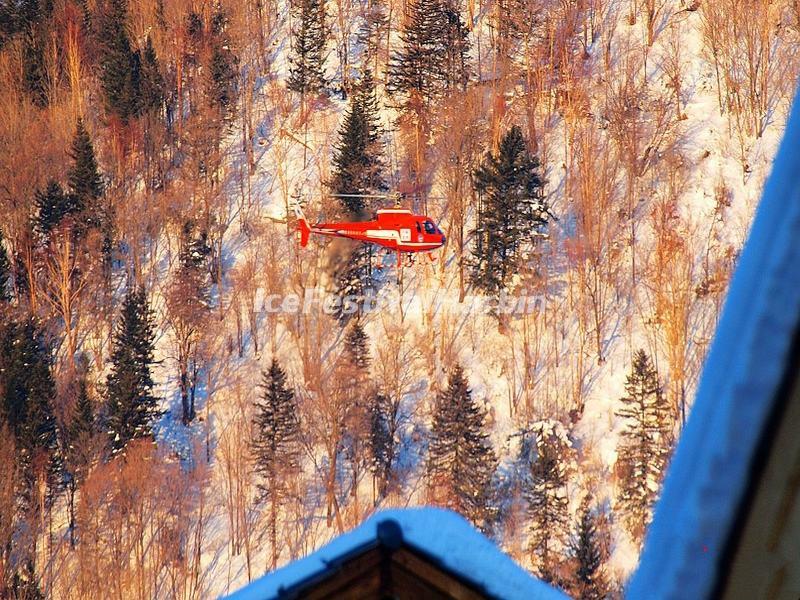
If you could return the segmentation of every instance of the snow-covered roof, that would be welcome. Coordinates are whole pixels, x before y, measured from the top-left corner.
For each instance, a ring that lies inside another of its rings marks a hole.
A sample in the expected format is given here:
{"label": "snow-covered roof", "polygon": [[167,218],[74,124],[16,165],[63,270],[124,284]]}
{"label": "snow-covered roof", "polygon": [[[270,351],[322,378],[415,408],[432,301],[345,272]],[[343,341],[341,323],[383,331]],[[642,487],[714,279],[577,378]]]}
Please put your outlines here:
{"label": "snow-covered roof", "polygon": [[454,512],[437,508],[409,508],[380,511],[352,531],[336,538],[314,553],[261,578],[228,597],[231,600],[263,600],[278,598],[299,584],[313,580],[335,569],[338,563],[382,542],[386,524],[392,522],[398,526],[401,533],[403,546],[421,552],[443,570],[474,585],[489,596],[509,600],[565,600],[565,595],[530,575],[469,524],[466,520]]}
{"label": "snow-covered roof", "polygon": [[713,343],[709,352],[690,417],[680,439],[645,543],[639,567],[627,588],[627,598],[708,598],[720,574],[719,569],[740,505],[749,484],[749,469],[776,399],[800,316],[800,151],[800,102],[795,101],[781,146],[732,281]]}

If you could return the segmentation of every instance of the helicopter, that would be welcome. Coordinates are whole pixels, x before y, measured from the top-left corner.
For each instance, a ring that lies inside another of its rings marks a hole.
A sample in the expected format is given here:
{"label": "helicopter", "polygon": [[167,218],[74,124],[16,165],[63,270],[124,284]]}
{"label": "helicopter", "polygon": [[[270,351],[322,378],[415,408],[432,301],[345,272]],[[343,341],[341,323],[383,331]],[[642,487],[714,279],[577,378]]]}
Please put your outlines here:
{"label": "helicopter", "polygon": [[[311,234],[346,238],[361,242],[374,244],[398,252],[398,264],[402,253],[411,256],[418,253],[429,253],[443,246],[446,241],[446,237],[433,220],[424,215],[414,214],[410,209],[399,206],[401,196],[394,196],[397,205],[393,208],[377,209],[374,219],[367,221],[339,222],[310,224],[298,206],[295,207],[301,247],[306,247]],[[390,198],[393,196],[358,194],[335,194],[332,196],[346,198]]]}

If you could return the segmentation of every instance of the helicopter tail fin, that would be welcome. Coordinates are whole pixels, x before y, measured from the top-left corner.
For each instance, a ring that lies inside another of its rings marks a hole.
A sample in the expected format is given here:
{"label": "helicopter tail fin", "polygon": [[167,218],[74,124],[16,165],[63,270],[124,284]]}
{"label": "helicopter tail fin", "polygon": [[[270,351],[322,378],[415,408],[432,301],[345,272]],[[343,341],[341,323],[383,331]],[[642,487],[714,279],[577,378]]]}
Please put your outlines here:
{"label": "helicopter tail fin", "polygon": [[298,209],[297,214],[298,219],[297,226],[298,230],[300,233],[300,243],[301,247],[306,247],[308,243],[309,238],[311,231],[311,229],[304,215]]}

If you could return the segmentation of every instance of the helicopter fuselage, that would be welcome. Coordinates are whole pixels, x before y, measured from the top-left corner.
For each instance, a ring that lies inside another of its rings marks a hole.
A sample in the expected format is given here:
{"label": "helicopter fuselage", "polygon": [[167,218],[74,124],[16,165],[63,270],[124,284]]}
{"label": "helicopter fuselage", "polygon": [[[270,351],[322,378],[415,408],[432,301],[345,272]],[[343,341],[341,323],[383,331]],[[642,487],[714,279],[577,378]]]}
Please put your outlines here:
{"label": "helicopter fuselage", "polygon": [[395,251],[408,253],[429,252],[440,248],[445,242],[445,236],[432,220],[426,216],[413,214],[408,208],[379,209],[374,220],[359,222],[338,222],[309,225],[303,217],[299,218],[298,228],[301,234],[301,245],[306,246],[310,233],[334,237],[342,237],[366,243],[372,243]]}

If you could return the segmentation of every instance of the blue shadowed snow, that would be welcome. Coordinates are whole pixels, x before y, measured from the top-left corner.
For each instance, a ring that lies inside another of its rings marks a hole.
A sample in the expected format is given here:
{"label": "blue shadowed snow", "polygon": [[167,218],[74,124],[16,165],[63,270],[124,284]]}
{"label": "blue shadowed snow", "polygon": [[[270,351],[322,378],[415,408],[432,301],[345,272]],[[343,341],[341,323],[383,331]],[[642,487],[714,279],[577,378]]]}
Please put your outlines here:
{"label": "blue shadowed snow", "polygon": [[490,595],[507,600],[565,600],[566,596],[530,575],[456,513],[438,508],[412,508],[380,511],[354,530],[336,538],[314,553],[261,578],[228,597],[231,600],[265,600],[279,597],[280,592],[327,570],[327,565],[376,540],[378,524],[391,519],[400,526],[405,545],[419,550],[434,558],[447,570],[481,587]]}
{"label": "blue shadowed snow", "polygon": [[677,448],[644,548],[640,564],[628,587],[627,599],[660,598],[701,599],[709,596],[717,576],[717,563],[736,515],[737,508],[747,485],[748,469],[776,395],[800,312],[800,151],[800,103],[796,100],[778,153],[732,282],[711,350],[708,355],[693,408]]}

